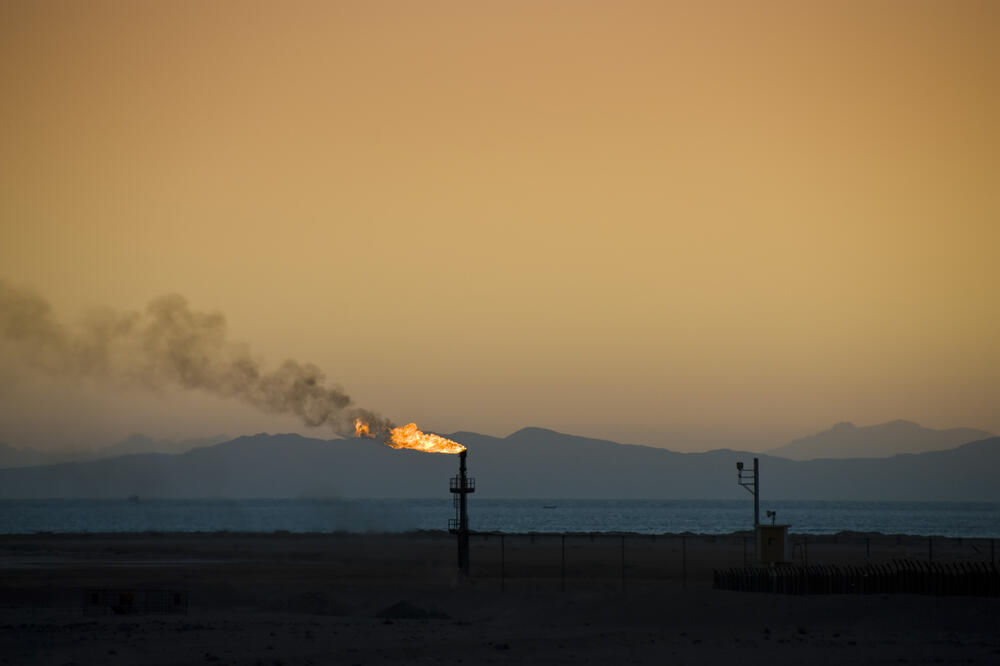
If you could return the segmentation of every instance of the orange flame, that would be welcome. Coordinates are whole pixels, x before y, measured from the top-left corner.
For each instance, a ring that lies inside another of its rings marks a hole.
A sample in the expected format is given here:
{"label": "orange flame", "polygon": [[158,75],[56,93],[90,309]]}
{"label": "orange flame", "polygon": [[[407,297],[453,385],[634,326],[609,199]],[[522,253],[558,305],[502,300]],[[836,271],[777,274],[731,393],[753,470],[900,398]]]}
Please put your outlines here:
{"label": "orange flame", "polygon": [[355,419],[355,433],[357,437],[364,437],[368,438],[372,437],[370,430],[370,424],[361,420],[360,418]]}
{"label": "orange flame", "polygon": [[425,452],[431,452],[457,454],[466,450],[465,446],[441,436],[420,431],[414,422],[409,424],[391,429],[388,434],[385,441],[386,445],[396,449],[412,449]]}

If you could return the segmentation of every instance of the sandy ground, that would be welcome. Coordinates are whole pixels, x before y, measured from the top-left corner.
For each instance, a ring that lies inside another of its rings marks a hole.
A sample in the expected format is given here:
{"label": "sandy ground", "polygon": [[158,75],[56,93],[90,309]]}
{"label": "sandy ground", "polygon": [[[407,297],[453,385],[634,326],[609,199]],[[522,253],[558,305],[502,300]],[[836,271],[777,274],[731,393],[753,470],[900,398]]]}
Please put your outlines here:
{"label": "sandy ground", "polygon": [[[487,664],[920,663],[1000,663],[1000,599],[898,595],[792,597],[711,590],[711,569],[742,564],[743,542],[741,537],[626,537],[623,581],[621,538],[576,536],[563,541],[558,537],[504,537],[502,548],[497,535],[472,537],[473,578],[464,582],[455,575],[455,539],[443,533],[401,535],[56,535],[0,536],[0,664],[382,664],[411,663]],[[853,536],[809,537],[808,560],[829,563],[884,558],[989,559],[988,544],[951,540],[927,545],[925,538]],[[96,615],[85,613],[84,591],[89,588],[166,589],[184,592],[190,601],[186,615]]]}

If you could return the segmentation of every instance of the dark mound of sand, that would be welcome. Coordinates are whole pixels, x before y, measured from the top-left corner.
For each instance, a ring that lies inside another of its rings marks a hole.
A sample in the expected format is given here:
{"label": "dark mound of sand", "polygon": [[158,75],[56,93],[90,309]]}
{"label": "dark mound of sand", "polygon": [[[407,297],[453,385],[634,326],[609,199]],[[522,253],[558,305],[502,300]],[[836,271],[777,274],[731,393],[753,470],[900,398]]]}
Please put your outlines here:
{"label": "dark mound of sand", "polygon": [[376,617],[382,619],[450,619],[450,616],[440,610],[432,608],[426,609],[421,608],[407,601],[400,601],[377,612]]}

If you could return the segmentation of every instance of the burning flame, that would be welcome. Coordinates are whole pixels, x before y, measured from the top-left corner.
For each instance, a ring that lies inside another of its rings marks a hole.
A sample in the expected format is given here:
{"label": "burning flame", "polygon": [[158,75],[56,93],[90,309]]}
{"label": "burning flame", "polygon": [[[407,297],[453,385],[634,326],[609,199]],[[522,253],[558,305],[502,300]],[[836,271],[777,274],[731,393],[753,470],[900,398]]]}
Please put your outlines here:
{"label": "burning flame", "polygon": [[412,449],[427,452],[457,454],[466,450],[465,446],[441,436],[420,431],[414,422],[409,424],[391,429],[385,440],[386,445],[396,449]]}
{"label": "burning flame", "polygon": [[[427,452],[457,454],[465,451],[466,447],[458,443],[438,435],[421,432],[415,423],[410,423],[404,426],[388,429],[385,436],[384,443],[388,446],[395,449],[410,449]],[[357,417],[354,423],[356,437],[373,438],[371,424]]]}

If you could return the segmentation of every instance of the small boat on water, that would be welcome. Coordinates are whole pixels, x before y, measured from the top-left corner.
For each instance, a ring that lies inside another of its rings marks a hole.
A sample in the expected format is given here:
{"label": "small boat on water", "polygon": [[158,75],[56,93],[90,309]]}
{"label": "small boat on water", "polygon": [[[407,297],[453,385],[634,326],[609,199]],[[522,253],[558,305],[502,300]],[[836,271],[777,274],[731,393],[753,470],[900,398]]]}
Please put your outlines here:
{"label": "small boat on water", "polygon": [[542,508],[545,509],[556,509],[557,507],[557,505],[543,505]]}

